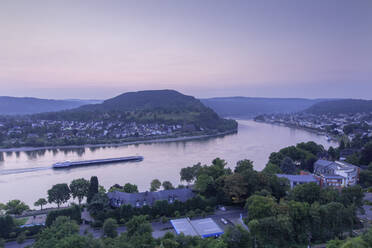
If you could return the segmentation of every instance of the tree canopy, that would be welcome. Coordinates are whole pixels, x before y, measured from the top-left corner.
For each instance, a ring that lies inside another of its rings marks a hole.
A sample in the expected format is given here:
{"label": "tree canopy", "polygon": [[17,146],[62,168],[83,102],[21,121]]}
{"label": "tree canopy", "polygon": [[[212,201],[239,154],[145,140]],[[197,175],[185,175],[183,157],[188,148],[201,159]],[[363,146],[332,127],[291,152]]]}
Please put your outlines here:
{"label": "tree canopy", "polygon": [[58,184],[54,185],[51,189],[48,190],[48,202],[51,203],[56,203],[58,207],[59,208],[61,204],[65,203],[69,200],[71,196],[70,194],[70,190],[67,184],[63,183],[64,184]]}

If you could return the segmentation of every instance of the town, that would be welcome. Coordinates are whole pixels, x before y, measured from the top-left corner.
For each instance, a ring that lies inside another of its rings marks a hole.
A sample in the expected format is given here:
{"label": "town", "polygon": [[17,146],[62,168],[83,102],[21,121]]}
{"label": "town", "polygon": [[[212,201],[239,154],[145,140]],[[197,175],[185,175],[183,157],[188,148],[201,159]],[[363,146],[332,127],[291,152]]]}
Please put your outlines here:
{"label": "town", "polygon": [[189,134],[196,131],[203,132],[204,128],[197,128],[192,124],[176,124],[154,123],[123,122],[119,120],[76,121],[56,120],[41,120],[28,118],[10,119],[3,118],[0,121],[0,146],[5,147],[37,146],[73,145],[107,143],[115,143],[129,140],[146,139],[165,137],[171,137]]}
{"label": "town", "polygon": [[364,137],[362,136],[372,137],[372,113],[363,113],[347,114],[343,113],[339,114],[322,114],[322,115],[303,112],[296,113],[265,114],[255,117],[256,122],[257,121],[275,124],[280,124],[293,127],[302,128],[328,134],[330,139],[335,138],[347,137],[350,141],[357,136]]}

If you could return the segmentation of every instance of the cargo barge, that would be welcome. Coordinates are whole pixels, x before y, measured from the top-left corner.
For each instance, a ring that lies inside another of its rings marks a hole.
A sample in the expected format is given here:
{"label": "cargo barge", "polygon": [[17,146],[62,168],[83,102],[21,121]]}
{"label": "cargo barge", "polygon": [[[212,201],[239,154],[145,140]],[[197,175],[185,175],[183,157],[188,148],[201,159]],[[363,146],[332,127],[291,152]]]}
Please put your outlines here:
{"label": "cargo barge", "polygon": [[127,157],[114,158],[104,159],[90,160],[82,161],[70,162],[70,161],[54,163],[52,167],[56,169],[68,168],[80,166],[85,166],[103,164],[113,163],[122,162],[127,162],[134,161],[134,162],[143,160],[143,157],[141,156],[131,156]]}

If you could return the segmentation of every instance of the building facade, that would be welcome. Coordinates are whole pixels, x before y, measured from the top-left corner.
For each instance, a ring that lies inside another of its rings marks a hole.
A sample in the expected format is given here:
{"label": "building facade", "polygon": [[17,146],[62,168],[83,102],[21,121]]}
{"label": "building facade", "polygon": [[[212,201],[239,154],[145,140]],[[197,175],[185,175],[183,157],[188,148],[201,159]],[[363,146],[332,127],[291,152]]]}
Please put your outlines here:
{"label": "building facade", "polygon": [[187,188],[183,188],[181,189],[176,189],[153,192],[129,193],[117,191],[106,193],[109,199],[112,207],[119,207],[122,205],[130,205],[134,207],[152,206],[156,201],[168,201],[170,204],[176,201],[185,202],[195,196],[191,189]]}
{"label": "building facade", "polygon": [[291,189],[298,185],[304,184],[307,183],[315,183],[319,184],[319,182],[315,176],[311,174],[299,175],[281,174],[277,174],[278,177],[282,178],[286,178],[289,180]]}
{"label": "building facade", "polygon": [[359,167],[348,163],[344,161],[334,161],[336,162],[331,161],[318,159],[314,164],[314,173],[317,177],[321,179],[321,186],[325,186],[344,187],[356,185],[359,179],[359,175],[360,169]]}

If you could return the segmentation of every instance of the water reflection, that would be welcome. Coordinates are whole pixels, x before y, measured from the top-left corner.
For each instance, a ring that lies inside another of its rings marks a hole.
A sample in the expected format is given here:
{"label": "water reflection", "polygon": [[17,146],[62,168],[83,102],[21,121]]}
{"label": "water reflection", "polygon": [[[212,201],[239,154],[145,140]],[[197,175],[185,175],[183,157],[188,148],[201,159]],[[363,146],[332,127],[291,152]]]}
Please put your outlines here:
{"label": "water reflection", "polygon": [[[107,188],[116,183],[123,184],[127,182],[137,184],[140,190],[147,190],[152,179],[157,178],[162,181],[169,180],[175,185],[179,184],[179,173],[181,168],[201,162],[201,164],[210,164],[214,158],[219,157],[227,161],[229,167],[233,168],[238,160],[247,159],[254,161],[255,169],[259,170],[263,169],[271,152],[276,151],[286,146],[293,145],[300,142],[313,141],[323,144],[326,149],[330,145],[323,136],[301,130],[297,130],[281,126],[277,126],[249,121],[239,121],[239,133],[228,135],[223,137],[209,138],[198,140],[161,143],[152,143],[118,146],[95,147],[72,149],[50,149],[27,152],[16,152],[14,157],[12,152],[0,153],[0,179],[0,202],[5,202],[11,199],[21,199],[32,205],[34,201],[41,197],[45,197],[47,190],[55,183],[67,183],[76,178],[83,178],[88,179],[94,175],[98,176],[100,183]],[[138,155],[144,156],[144,161],[136,163],[120,163],[98,166],[83,167],[66,170],[54,170],[50,168],[53,163],[64,161],[74,161],[129,156]],[[26,189],[21,185],[27,185]]]}

